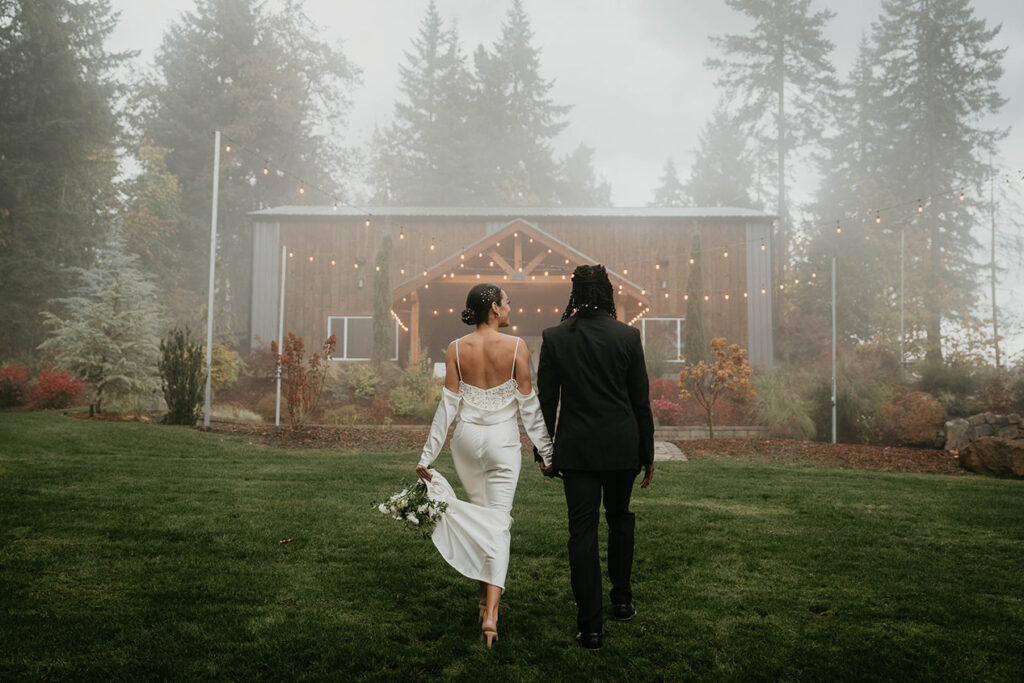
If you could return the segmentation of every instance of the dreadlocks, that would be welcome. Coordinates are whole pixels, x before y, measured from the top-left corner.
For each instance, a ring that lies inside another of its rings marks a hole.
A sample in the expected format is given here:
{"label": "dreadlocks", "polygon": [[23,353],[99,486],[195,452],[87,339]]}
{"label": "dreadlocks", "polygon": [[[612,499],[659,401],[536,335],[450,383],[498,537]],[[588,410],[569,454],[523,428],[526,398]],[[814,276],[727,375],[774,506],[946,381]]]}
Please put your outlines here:
{"label": "dreadlocks", "polygon": [[572,288],[569,300],[561,318],[563,321],[572,316],[575,311],[587,309],[604,311],[612,317],[616,315],[612,286],[609,280],[606,270],[602,264],[578,266],[574,271],[572,278]]}

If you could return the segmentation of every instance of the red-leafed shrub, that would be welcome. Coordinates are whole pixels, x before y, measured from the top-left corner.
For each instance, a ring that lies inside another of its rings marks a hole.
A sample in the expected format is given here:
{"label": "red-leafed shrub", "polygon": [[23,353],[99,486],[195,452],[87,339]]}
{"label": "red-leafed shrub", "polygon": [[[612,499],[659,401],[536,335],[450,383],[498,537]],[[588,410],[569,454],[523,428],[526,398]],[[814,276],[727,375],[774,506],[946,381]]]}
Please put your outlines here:
{"label": "red-leafed shrub", "polygon": [[673,379],[651,378],[649,384],[649,394],[651,401],[659,400],[664,401],[679,402],[680,387],[678,381]]}
{"label": "red-leafed shrub", "polygon": [[40,408],[65,408],[71,405],[72,401],[78,396],[82,389],[82,382],[74,377],[67,371],[59,371],[43,370],[40,374],[33,396],[33,403]]}
{"label": "red-leafed shrub", "polygon": [[944,441],[944,426],[947,416],[944,408],[935,398],[925,392],[910,392],[897,384],[893,389],[894,393],[891,400],[882,405],[883,425],[883,439],[888,445],[937,448],[942,446]]}
{"label": "red-leafed shrub", "polygon": [[651,402],[652,413],[660,425],[679,425],[682,417],[682,407],[676,400],[653,399]]}
{"label": "red-leafed shrub", "polygon": [[26,402],[29,394],[28,381],[28,375],[25,369],[19,365],[0,367],[0,408],[4,408],[22,405]]}

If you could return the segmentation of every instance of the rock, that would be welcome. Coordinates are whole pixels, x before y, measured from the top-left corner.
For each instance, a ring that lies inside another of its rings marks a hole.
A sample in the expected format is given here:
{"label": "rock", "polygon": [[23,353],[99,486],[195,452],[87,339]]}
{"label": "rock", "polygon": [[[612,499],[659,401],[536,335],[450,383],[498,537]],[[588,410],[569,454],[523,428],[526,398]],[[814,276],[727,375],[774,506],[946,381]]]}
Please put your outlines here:
{"label": "rock", "polygon": [[971,426],[983,425],[986,421],[986,414],[984,413],[974,415],[970,416],[967,420]]}
{"label": "rock", "polygon": [[995,416],[995,420],[991,423],[998,427],[1004,427],[1010,424],[1009,416]]}
{"label": "rock", "polygon": [[994,427],[988,424],[982,424],[974,427],[973,431],[972,441],[979,438],[988,437],[994,435],[995,431]]}
{"label": "rock", "polygon": [[995,436],[1000,438],[1015,439],[1019,436],[1019,431],[1017,425],[1009,425],[1001,427],[996,431]]}
{"label": "rock", "polygon": [[997,417],[994,413],[988,412],[984,414],[986,424],[996,424]]}
{"label": "rock", "polygon": [[1021,424],[1022,419],[1019,414],[1014,413],[1008,416],[1010,423],[1015,424]]}
{"label": "rock", "polygon": [[973,442],[960,452],[959,460],[961,467],[971,471],[992,476],[1011,478],[1024,478],[1024,441],[992,437],[986,437]]}
{"label": "rock", "polygon": [[945,451],[959,451],[966,447],[969,443],[968,435],[969,425],[968,420],[961,418],[955,418],[945,423],[946,435]]}

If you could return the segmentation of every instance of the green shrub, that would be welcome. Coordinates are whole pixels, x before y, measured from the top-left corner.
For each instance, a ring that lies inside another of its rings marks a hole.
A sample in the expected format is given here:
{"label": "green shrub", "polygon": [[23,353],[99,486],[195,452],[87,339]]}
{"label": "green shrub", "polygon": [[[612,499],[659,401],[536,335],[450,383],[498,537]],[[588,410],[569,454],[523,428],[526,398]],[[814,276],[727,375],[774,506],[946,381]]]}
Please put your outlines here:
{"label": "green shrub", "polygon": [[245,368],[244,362],[236,351],[228,348],[222,344],[214,343],[213,348],[211,383],[214,389],[219,390],[232,388],[237,382],[239,376]]}
{"label": "green shrub", "polygon": [[353,364],[348,369],[346,373],[346,380],[349,390],[353,396],[360,398],[371,398],[376,395],[378,386],[380,379],[377,372],[373,366],[368,364]]}
{"label": "green shrub", "polygon": [[259,414],[265,422],[271,423],[275,422],[277,406],[277,399],[276,394],[269,394],[260,398],[255,407],[255,412]]}
{"label": "green shrub", "polygon": [[802,397],[796,387],[797,382],[793,375],[781,369],[755,373],[752,378],[752,382],[755,395],[749,402],[749,413],[758,423],[769,427],[772,437],[799,439],[809,439],[815,435],[815,425],[809,413],[806,399]]}
{"label": "green shrub", "polygon": [[203,347],[197,340],[193,340],[190,328],[174,327],[160,343],[160,357],[158,365],[164,399],[169,410],[164,423],[175,425],[193,425],[198,418],[204,398],[205,384],[203,351]]}
{"label": "green shrub", "polygon": [[[881,406],[891,399],[888,381],[892,376],[891,371],[875,359],[854,353],[840,355],[837,372],[837,440],[849,443],[878,444],[883,440],[885,421]],[[823,368],[817,372],[810,382],[809,413],[815,425],[817,438],[823,441],[831,441],[831,370]]]}
{"label": "green shrub", "polygon": [[389,402],[391,411],[395,416],[412,417],[423,420],[428,420],[433,416],[440,394],[441,380],[433,376],[431,369],[418,365],[410,365],[402,375],[400,384],[390,391]]}

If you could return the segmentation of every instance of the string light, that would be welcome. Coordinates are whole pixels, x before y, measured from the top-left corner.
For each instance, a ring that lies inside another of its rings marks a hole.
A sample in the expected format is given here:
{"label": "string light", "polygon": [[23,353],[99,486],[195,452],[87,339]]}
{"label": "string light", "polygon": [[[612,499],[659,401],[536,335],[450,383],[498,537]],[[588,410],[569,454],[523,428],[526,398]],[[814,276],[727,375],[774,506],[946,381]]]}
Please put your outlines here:
{"label": "string light", "polygon": [[331,262],[331,266],[336,266],[336,260],[333,258],[332,257],[330,264]]}
{"label": "string light", "polygon": [[405,239],[404,230],[404,226],[401,226],[400,229],[399,237],[400,241]]}
{"label": "string light", "polygon": [[728,251],[724,251],[723,254],[723,258],[728,258]]}
{"label": "string light", "polygon": [[917,213],[923,213],[924,209],[923,204],[920,199],[918,202]]}
{"label": "string light", "polygon": [[336,199],[333,203],[333,211],[337,211],[338,209],[338,203]]}
{"label": "string light", "polygon": [[[395,311],[393,309],[389,311],[397,322],[399,326],[403,331],[408,332],[409,329],[404,323]],[[403,298],[403,302],[407,299]]]}
{"label": "string light", "polygon": [[264,176],[265,176],[269,175],[269,161],[267,161],[264,166],[262,171]]}
{"label": "string light", "polygon": [[875,222],[876,224],[880,224],[881,222],[880,213],[878,213],[877,215],[876,213]]}
{"label": "string light", "polygon": [[309,262],[313,262],[314,260],[314,256],[310,255],[312,256],[309,256]]}
{"label": "string light", "polygon": [[300,184],[299,190],[298,191],[300,195],[304,195],[305,193],[305,191],[304,184]]}
{"label": "string light", "polygon": [[959,194],[959,201],[963,202],[965,198],[965,194],[963,190],[961,190]]}
{"label": "string light", "polygon": [[837,221],[835,230],[836,234],[841,234],[842,230],[841,226],[839,221]]}
{"label": "string light", "polygon": [[371,221],[369,217],[368,216],[365,220],[364,225],[367,229],[368,228],[371,226]]}
{"label": "string light", "polygon": [[289,258],[293,258],[294,256],[294,252],[289,252]]}
{"label": "string light", "polygon": [[232,151],[232,147],[230,144],[226,144],[224,150],[226,151],[225,152],[229,153]]}

